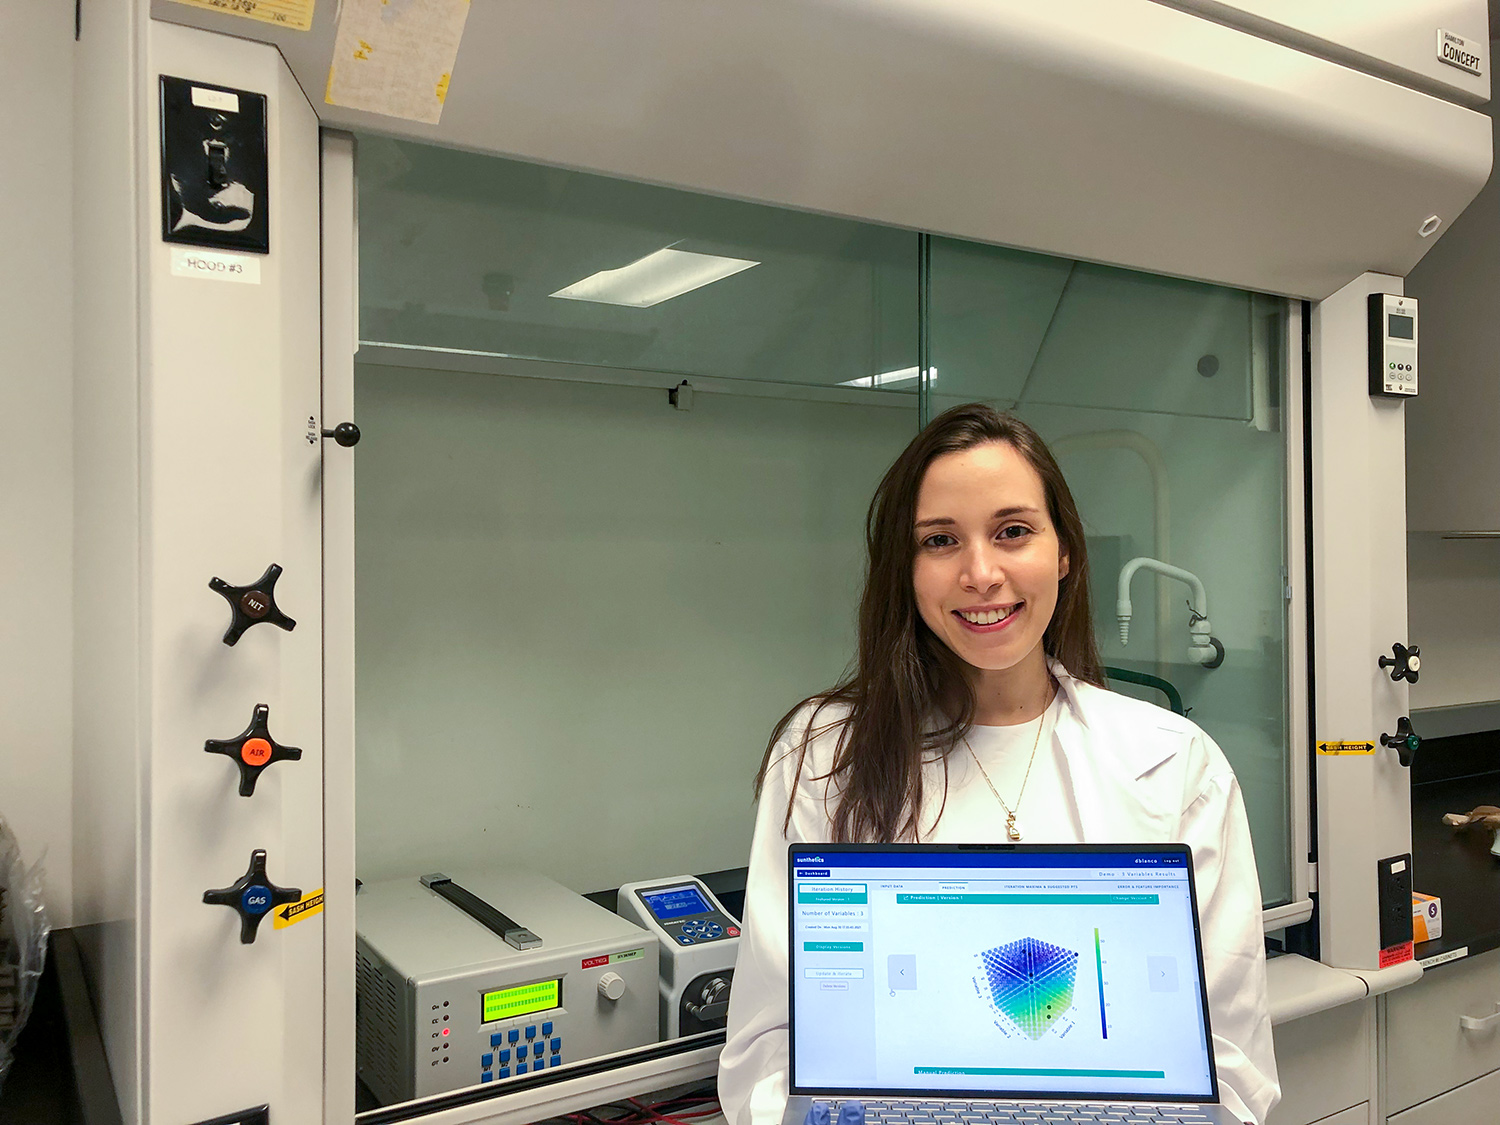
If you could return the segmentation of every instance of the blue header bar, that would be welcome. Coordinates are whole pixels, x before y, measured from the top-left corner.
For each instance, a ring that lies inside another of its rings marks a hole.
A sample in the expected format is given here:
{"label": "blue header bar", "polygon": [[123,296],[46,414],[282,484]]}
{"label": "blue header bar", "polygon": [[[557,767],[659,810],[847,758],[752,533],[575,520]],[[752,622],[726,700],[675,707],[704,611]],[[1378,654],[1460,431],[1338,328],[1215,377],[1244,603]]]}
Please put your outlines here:
{"label": "blue header bar", "polygon": [[1186,851],[1068,849],[1055,851],[974,848],[958,850],[932,849],[926,846],[824,850],[800,845],[790,845],[790,859],[799,878],[818,877],[835,870],[882,868],[970,868],[983,870],[1052,868],[1067,869],[1099,869],[1125,873],[1158,869],[1185,869],[1190,859]]}

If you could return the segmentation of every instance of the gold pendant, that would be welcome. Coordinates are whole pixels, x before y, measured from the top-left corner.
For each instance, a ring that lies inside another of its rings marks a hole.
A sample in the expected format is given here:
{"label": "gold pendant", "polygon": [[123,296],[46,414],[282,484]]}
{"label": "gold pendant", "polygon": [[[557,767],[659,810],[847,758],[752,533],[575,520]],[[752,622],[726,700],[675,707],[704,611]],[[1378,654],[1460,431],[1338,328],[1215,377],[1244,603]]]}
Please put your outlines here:
{"label": "gold pendant", "polygon": [[1006,827],[1008,838],[1012,841],[1019,841],[1021,838],[1021,833],[1016,822],[1016,818],[1014,813],[1008,812]]}

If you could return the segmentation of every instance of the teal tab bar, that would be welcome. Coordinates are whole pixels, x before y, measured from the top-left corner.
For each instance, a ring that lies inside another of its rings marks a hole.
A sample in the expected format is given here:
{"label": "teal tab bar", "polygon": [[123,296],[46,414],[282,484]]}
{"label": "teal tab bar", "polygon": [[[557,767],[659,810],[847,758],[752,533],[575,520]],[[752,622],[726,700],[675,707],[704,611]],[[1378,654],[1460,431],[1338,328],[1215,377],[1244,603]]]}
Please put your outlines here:
{"label": "teal tab bar", "polygon": [[824,942],[810,941],[804,943],[804,951],[809,952],[863,952],[863,942],[842,942],[830,941]]}
{"label": "teal tab bar", "polygon": [[1077,1077],[1163,1079],[1164,1071],[1140,1070],[1106,1070],[1042,1068],[954,1067],[930,1066],[917,1066],[913,1072],[917,1075],[1004,1076]]}
{"label": "teal tab bar", "polygon": [[974,905],[1000,904],[1009,905],[1078,905],[1159,904],[1159,896],[1155,894],[979,894],[954,893],[897,893],[896,900],[898,904],[951,904]]}

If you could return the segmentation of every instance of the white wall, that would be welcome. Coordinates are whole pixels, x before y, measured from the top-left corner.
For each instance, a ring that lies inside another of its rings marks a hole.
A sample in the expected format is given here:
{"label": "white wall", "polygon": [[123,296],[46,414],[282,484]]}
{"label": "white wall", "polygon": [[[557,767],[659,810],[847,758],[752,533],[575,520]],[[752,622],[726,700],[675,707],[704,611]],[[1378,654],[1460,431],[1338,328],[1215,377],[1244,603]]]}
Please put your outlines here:
{"label": "white wall", "polygon": [[1412,534],[1407,539],[1408,568],[1409,642],[1421,646],[1422,667],[1420,681],[1411,688],[1410,699],[1414,709],[1500,701],[1500,539],[1446,540],[1435,534]]}
{"label": "white wall", "polygon": [[73,246],[72,216],[73,4],[25,2],[0,6],[0,245],[5,246],[0,277],[0,537],[0,583],[5,623],[0,635],[0,814],[18,835],[24,859],[31,863],[45,851],[47,901],[55,926],[72,923],[72,494],[72,318]]}
{"label": "white wall", "polygon": [[[1412,708],[1430,709],[1500,701],[1500,539],[1443,540],[1444,531],[1500,531],[1500,311],[1500,180],[1492,176],[1474,202],[1406,279],[1405,292],[1421,301],[1422,395],[1406,405],[1409,639],[1423,649],[1421,679],[1409,691]],[[1455,730],[1473,723],[1486,730],[1495,720],[1475,711],[1465,716],[1445,715],[1441,730]],[[1419,732],[1435,730],[1418,719]],[[1500,140],[1500,119],[1494,120],[1495,137]]]}
{"label": "white wall", "polygon": [[141,196],[138,159],[147,160],[140,121],[149,103],[143,89],[145,0],[83,0],[81,40],[73,46],[73,164],[84,172],[74,180],[71,203],[73,242],[73,667],[73,911],[90,987],[125,1125],[144,1120],[141,1043],[145,1009],[137,921],[142,880],[138,874],[143,710],[140,676],[142,648],[140,434],[141,281],[138,248],[150,238],[150,217]]}
{"label": "white wall", "polygon": [[745,864],[752,826],[752,781],[774,722],[802,697],[833,684],[853,650],[854,612],[863,575],[863,513],[883,470],[918,429],[915,395],[907,408],[698,393],[690,413],[670,408],[665,390],[360,365],[356,373],[356,418],[363,432],[356,464],[357,604],[357,875],[367,881],[487,864],[538,870],[580,891]]}

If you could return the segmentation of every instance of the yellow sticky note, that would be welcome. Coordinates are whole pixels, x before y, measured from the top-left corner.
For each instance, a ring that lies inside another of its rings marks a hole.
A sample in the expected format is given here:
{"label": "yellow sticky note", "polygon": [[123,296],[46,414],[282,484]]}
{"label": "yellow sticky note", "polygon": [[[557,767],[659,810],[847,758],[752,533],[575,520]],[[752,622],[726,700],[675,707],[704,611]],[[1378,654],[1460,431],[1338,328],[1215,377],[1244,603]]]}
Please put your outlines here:
{"label": "yellow sticky note", "polygon": [[382,0],[343,0],[325,95],[326,103],[431,124],[438,123],[450,88],[454,66],[470,7],[468,0],[425,0],[421,3],[389,4]]}

